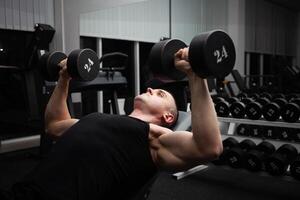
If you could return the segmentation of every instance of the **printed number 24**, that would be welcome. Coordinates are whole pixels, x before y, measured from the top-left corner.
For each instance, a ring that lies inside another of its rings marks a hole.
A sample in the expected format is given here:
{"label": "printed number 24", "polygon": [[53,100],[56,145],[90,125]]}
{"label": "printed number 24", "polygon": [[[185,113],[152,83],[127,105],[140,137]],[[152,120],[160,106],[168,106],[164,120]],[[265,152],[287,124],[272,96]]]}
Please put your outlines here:
{"label": "printed number 24", "polygon": [[228,56],[228,54],[226,50],[225,46],[222,46],[221,52],[220,50],[215,50],[214,52],[214,56],[218,57],[217,58],[217,63],[219,63],[223,61],[223,59],[227,58]]}

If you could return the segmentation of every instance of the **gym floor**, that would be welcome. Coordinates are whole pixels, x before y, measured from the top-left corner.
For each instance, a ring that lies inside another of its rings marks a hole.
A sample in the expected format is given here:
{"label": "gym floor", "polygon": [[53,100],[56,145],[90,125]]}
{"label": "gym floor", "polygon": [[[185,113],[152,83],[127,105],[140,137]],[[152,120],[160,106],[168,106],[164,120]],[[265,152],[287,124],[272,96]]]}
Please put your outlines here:
{"label": "gym floor", "polygon": [[[177,200],[198,199],[221,200],[228,199],[232,200],[239,199],[248,200],[252,199],[259,200],[267,200],[300,199],[300,182],[290,177],[276,177],[268,175],[264,172],[256,173],[252,173],[242,169],[233,169],[229,167],[209,165],[209,167],[203,170],[182,179],[177,180],[169,174],[165,172],[161,172],[155,182],[150,188],[149,200]],[[21,178],[38,164],[39,159],[38,154],[40,150],[36,148],[29,150],[0,155],[0,189],[9,189],[13,183]]]}

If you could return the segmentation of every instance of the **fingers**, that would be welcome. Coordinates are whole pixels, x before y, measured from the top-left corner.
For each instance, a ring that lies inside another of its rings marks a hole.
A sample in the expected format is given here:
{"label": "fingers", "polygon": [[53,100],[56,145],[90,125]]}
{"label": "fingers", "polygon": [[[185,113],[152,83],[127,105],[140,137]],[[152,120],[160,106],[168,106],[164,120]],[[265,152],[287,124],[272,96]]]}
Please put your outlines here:
{"label": "fingers", "polygon": [[58,65],[62,68],[66,68],[67,66],[67,58],[65,59],[63,59]]}
{"label": "fingers", "polygon": [[188,61],[188,48],[183,48],[179,50],[175,53],[175,58],[182,60],[184,60]]}

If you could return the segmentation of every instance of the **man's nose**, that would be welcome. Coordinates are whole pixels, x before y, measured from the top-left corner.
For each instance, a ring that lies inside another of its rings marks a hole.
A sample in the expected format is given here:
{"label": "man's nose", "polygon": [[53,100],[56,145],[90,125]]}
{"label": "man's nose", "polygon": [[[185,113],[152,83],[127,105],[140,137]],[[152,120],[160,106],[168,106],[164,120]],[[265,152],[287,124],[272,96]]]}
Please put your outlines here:
{"label": "man's nose", "polygon": [[153,92],[153,89],[151,88],[147,88],[147,92],[149,92],[152,96]]}

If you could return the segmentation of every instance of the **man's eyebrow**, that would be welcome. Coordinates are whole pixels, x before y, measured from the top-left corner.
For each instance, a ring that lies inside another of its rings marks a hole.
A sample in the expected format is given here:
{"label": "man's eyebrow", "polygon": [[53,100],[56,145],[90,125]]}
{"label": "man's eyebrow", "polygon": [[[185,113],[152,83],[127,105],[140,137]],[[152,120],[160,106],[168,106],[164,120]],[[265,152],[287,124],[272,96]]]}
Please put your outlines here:
{"label": "man's eyebrow", "polygon": [[167,96],[167,92],[161,89],[159,91],[163,93],[166,98]]}

